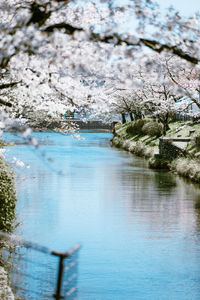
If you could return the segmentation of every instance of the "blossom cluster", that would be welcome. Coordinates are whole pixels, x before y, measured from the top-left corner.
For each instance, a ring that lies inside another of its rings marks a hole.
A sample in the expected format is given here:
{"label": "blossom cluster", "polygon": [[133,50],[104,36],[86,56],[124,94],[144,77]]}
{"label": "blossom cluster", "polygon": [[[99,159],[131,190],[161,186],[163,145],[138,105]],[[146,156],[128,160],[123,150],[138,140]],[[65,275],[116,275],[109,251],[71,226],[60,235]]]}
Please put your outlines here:
{"label": "blossom cluster", "polygon": [[200,40],[199,13],[187,18],[171,8],[165,14],[161,14],[158,5],[152,1],[142,0],[127,1],[125,5],[119,5],[117,1],[103,1],[37,0],[33,1],[29,0],[0,0],[0,95],[0,106],[2,126],[0,130],[5,130],[11,127],[10,122],[14,120],[13,127],[17,127],[16,119],[23,124],[28,120],[33,119],[40,115],[44,118],[63,118],[68,111],[77,112],[82,116],[103,117],[110,118],[117,113],[127,112],[137,114],[138,110],[147,109],[157,116],[165,115],[171,111],[185,109],[182,105],[175,105],[177,101],[186,96],[199,107],[199,50]]}

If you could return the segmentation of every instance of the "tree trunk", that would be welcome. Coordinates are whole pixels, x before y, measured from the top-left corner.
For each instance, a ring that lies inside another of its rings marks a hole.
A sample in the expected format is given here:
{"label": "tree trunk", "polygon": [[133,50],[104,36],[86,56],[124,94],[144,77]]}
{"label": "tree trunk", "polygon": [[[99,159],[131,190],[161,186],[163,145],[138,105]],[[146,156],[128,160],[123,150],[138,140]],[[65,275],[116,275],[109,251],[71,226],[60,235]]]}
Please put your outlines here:
{"label": "tree trunk", "polygon": [[123,113],[121,114],[122,118],[122,124],[125,124],[126,122],[126,120],[125,113]]}
{"label": "tree trunk", "polygon": [[135,110],[134,115],[135,113],[135,118],[136,120],[144,118],[143,117],[143,115],[141,111],[139,110]]}
{"label": "tree trunk", "polygon": [[163,134],[165,137],[167,130],[169,130],[170,129],[168,124],[164,122],[163,125]]}
{"label": "tree trunk", "polygon": [[166,115],[161,121],[163,125],[163,135],[165,136],[167,131],[170,129],[169,124],[168,126],[169,118],[169,114],[167,113]]}
{"label": "tree trunk", "polygon": [[130,119],[132,122],[134,120],[133,113],[129,113]]}

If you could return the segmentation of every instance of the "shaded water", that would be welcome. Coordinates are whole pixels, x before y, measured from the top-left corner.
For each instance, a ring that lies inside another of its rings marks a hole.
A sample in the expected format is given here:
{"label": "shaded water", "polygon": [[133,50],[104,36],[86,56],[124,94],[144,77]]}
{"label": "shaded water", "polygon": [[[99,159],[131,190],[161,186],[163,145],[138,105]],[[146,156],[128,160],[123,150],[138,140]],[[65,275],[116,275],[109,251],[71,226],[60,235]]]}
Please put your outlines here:
{"label": "shaded water", "polygon": [[[79,241],[82,245],[79,269],[79,299],[96,300],[124,299],[149,300],[165,299],[176,300],[195,300],[200,299],[200,211],[200,191],[199,186],[189,183],[167,172],[148,170],[146,161],[110,147],[111,133],[84,132],[85,140],[79,140],[53,133],[38,133],[34,134],[41,144],[38,152],[31,151],[31,147],[26,145],[18,145],[12,148],[8,155],[9,161],[14,156],[31,165],[31,169],[17,169],[18,213],[18,218],[22,223],[18,230],[23,237],[54,249],[65,250]],[[53,163],[42,163],[49,158],[53,159]]]}

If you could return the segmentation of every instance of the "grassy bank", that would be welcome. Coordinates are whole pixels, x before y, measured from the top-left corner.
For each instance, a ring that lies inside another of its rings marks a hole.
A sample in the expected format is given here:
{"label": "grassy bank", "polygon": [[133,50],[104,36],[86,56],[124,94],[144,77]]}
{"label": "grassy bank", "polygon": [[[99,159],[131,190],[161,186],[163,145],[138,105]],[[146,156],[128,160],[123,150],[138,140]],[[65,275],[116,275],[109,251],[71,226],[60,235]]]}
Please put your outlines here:
{"label": "grassy bank", "polygon": [[146,119],[137,121],[129,122],[125,124],[118,125],[115,129],[114,136],[112,140],[113,146],[126,150],[136,155],[144,157],[149,160],[149,165],[151,168],[168,169],[180,175],[190,179],[193,181],[200,183],[200,123],[192,124],[192,122],[184,123],[186,122],[172,122],[169,124],[170,128],[167,132],[166,137],[181,138],[185,138],[189,137],[193,139],[187,144],[184,157],[179,157],[171,161],[159,157],[159,140],[162,130],[161,125],[151,120]]}

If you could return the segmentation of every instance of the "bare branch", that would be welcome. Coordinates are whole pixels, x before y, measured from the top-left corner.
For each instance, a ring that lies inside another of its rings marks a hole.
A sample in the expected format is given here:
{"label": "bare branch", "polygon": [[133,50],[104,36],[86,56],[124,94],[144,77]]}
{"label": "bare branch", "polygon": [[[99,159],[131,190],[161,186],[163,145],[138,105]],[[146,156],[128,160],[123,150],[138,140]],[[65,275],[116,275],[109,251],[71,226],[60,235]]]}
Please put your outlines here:
{"label": "bare branch", "polygon": [[83,31],[83,29],[81,28],[76,27],[69,25],[71,24],[63,23],[59,23],[57,24],[55,24],[47,27],[47,29],[46,27],[44,31],[47,32],[53,32],[55,28],[56,29],[64,29],[66,34],[72,35],[75,31]]}
{"label": "bare branch", "polygon": [[12,103],[4,101],[5,100],[0,99],[0,104],[1,104],[8,107],[12,107]]}
{"label": "bare branch", "polygon": [[0,90],[3,89],[7,88],[16,87],[17,84],[21,82],[21,81],[17,82],[14,82],[3,84],[0,85]]}
{"label": "bare branch", "polygon": [[[153,40],[140,38],[136,43],[132,42],[130,38],[125,39],[120,35],[116,33],[112,35],[106,35],[102,37],[102,35],[97,33],[91,32],[89,39],[92,41],[107,43],[113,44],[116,45],[121,45],[125,43],[128,46],[141,46],[142,44],[156,52],[160,53],[165,50],[169,51],[185,60],[190,62],[193,64],[197,64],[200,60],[196,57],[190,55],[186,53],[176,46],[165,44],[161,44],[160,42]],[[47,28],[43,30],[46,32],[53,32],[54,29],[65,29],[66,34],[72,35],[74,32],[79,31],[84,31],[84,29],[82,28],[78,28],[66,23],[58,23],[60,24],[55,24],[47,27]]]}
{"label": "bare branch", "polygon": [[170,51],[174,54],[180,57],[185,60],[190,62],[197,65],[200,60],[199,59],[188,54],[183,51],[175,46],[168,45],[166,44],[162,44],[154,40],[142,39],[140,39],[141,44],[142,43],[156,52],[160,53],[165,50]]}

